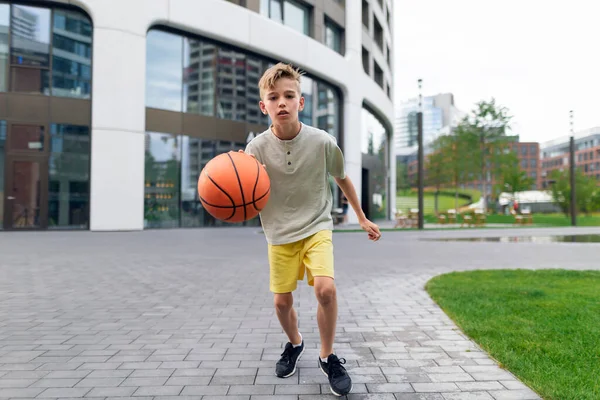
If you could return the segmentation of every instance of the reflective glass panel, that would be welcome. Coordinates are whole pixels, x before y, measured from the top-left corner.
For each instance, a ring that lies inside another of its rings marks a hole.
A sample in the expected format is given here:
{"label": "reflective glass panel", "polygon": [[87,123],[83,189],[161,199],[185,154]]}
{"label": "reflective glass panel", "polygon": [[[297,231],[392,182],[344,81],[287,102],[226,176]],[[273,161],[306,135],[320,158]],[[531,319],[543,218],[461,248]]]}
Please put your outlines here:
{"label": "reflective glass panel", "polygon": [[54,13],[53,38],[52,81],[52,95],[60,96],[90,99],[91,87],[92,37],[91,23],[88,18],[81,13],[56,9]]}
{"label": "reflective glass panel", "polygon": [[48,229],[87,229],[89,222],[89,211],[90,177],[89,173],[90,163],[90,130],[88,126],[81,126],[62,124],[51,124],[50,129],[50,143],[48,201]]}
{"label": "reflective glass panel", "polygon": [[228,141],[211,140],[187,137],[183,135],[182,140],[181,177],[181,227],[188,227],[221,226],[258,226],[260,223],[258,218],[238,224],[233,224],[217,220],[204,210],[198,196],[197,182],[201,171],[209,161],[218,155],[230,151],[237,151],[245,148],[245,143],[239,143]]}
{"label": "reflective glass panel", "polygon": [[50,33],[50,10],[45,8],[33,7],[18,5],[12,5],[11,32],[12,64],[47,67],[49,66]]}
{"label": "reflective glass panel", "polygon": [[183,49],[183,40],[182,36],[155,30],[150,30],[147,35],[146,78],[146,106],[149,107],[175,111],[182,111],[182,93],[183,71],[182,65]]}
{"label": "reflective glass panel", "polygon": [[[9,36],[10,14],[10,6],[7,4],[0,4],[0,92],[4,92],[8,90],[7,77],[8,77],[9,49]],[[2,219],[0,213],[0,226]]]}
{"label": "reflective glass panel", "polygon": [[314,126],[316,124],[313,122],[314,92],[314,80],[306,76],[302,76],[301,81],[301,93],[305,100],[304,109],[299,113],[299,117],[300,121],[308,125]]}
{"label": "reflective glass panel", "polygon": [[285,1],[284,6],[284,24],[303,34],[308,35],[309,31],[308,10],[304,7],[290,1]]}
{"label": "reflective glass panel", "polygon": [[363,199],[363,209],[367,203],[365,200],[368,200],[368,210],[365,211],[370,219],[376,219],[387,218],[387,213],[388,181],[387,177],[388,165],[388,138],[389,134],[381,123],[372,113],[365,109],[362,109],[361,122],[361,144],[363,176],[363,195],[367,194],[367,199]]}
{"label": "reflective glass panel", "polygon": [[145,189],[144,212],[145,228],[173,228],[179,226],[180,162],[181,143],[179,137],[168,134],[148,132],[145,135]]}

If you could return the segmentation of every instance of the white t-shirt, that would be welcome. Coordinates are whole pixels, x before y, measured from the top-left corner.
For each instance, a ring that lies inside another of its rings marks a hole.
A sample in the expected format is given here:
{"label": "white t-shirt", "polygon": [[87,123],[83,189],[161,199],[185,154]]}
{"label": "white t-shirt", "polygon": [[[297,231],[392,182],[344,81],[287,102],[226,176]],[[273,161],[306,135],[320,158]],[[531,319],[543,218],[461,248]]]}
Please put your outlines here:
{"label": "white t-shirt", "polygon": [[254,138],[246,147],[246,153],[252,154],[265,166],[271,182],[271,193],[267,204],[260,214],[262,226],[268,243],[275,245],[292,243],[310,236],[321,230],[334,229],[331,215],[332,195],[328,174],[340,178],[345,178],[344,158],[335,138],[322,130],[303,124],[299,134],[291,140],[281,140],[269,129]]}

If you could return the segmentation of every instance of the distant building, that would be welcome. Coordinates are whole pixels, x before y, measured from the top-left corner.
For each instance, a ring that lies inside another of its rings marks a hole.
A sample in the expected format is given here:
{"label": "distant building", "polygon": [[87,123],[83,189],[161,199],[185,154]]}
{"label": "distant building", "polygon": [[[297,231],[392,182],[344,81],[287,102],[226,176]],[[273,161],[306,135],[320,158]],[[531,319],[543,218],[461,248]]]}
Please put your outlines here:
{"label": "distant building", "polygon": [[[575,133],[575,163],[576,167],[581,169],[583,173],[600,181],[600,127],[596,127],[580,131]],[[570,137],[562,137],[557,139],[543,143],[541,147],[541,152],[542,178],[541,183],[544,188],[549,187],[551,171],[569,169]]]}

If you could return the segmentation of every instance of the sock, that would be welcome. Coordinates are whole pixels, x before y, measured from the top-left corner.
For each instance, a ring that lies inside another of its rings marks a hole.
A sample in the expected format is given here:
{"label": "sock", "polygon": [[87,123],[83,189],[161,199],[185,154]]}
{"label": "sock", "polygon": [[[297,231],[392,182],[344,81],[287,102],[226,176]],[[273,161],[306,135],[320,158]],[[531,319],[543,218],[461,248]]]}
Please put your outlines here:
{"label": "sock", "polygon": [[291,344],[293,345],[293,349],[294,348],[298,347],[302,345],[302,337],[301,333],[299,333],[300,337],[300,343],[298,344]]}
{"label": "sock", "polygon": [[[324,358],[319,357],[321,361],[321,362],[326,363],[327,363],[328,359],[328,357]],[[334,354],[333,352],[332,354]]]}

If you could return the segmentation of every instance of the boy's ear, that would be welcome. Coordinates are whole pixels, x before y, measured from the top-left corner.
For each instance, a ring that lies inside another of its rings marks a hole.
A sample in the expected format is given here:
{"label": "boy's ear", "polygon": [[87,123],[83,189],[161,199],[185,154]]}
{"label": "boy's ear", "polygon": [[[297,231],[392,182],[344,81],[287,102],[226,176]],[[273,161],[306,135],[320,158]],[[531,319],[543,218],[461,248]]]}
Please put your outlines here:
{"label": "boy's ear", "polygon": [[304,107],[305,100],[303,96],[301,96],[299,102],[299,111],[302,111]]}
{"label": "boy's ear", "polygon": [[267,112],[266,107],[263,101],[261,101],[263,100],[259,101],[259,106],[261,110],[262,113],[266,115],[267,115]]}

